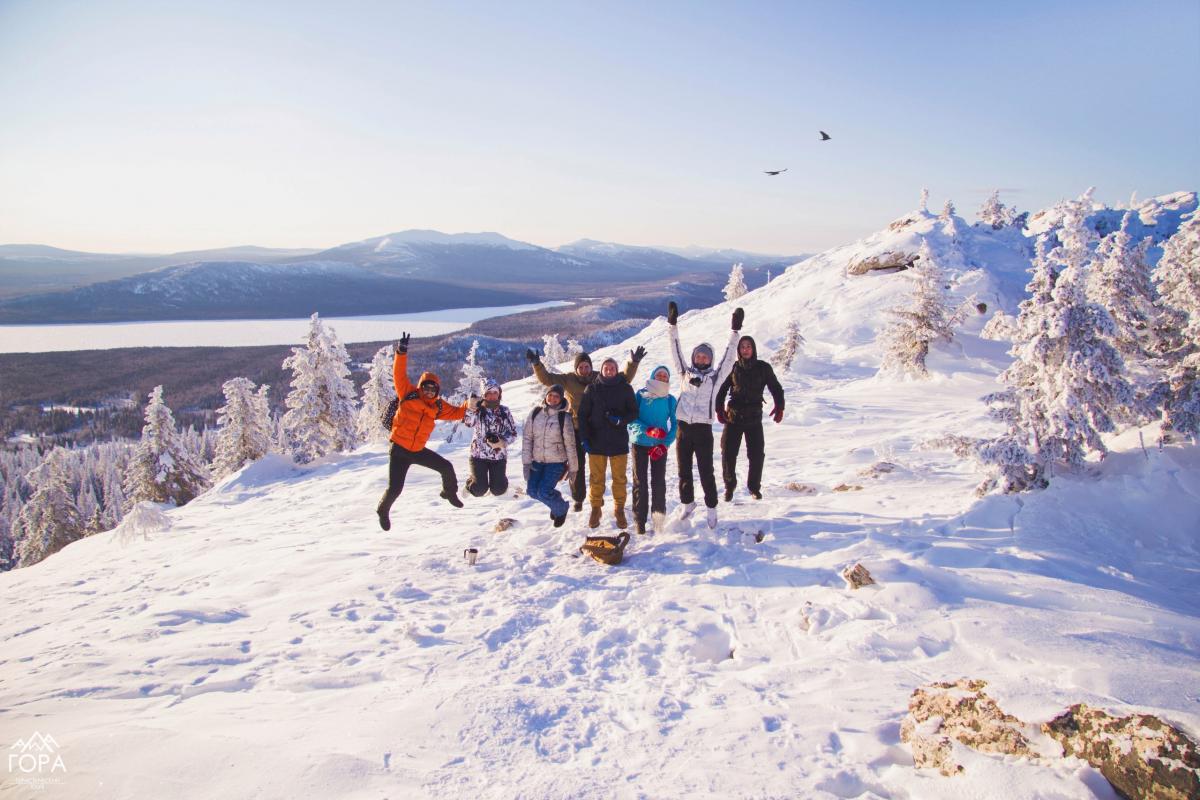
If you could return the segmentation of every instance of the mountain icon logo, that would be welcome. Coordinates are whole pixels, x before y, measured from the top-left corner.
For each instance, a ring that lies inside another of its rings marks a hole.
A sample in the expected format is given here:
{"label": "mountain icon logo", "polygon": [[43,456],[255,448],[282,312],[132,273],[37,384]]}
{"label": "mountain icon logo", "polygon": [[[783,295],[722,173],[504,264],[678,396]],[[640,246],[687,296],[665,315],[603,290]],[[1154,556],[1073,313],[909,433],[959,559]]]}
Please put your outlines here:
{"label": "mountain icon logo", "polygon": [[10,750],[18,750],[23,753],[27,752],[32,753],[50,753],[58,750],[60,746],[54,738],[48,734],[44,735],[39,732],[35,732],[32,736],[25,740],[18,739],[14,744],[10,746]]}

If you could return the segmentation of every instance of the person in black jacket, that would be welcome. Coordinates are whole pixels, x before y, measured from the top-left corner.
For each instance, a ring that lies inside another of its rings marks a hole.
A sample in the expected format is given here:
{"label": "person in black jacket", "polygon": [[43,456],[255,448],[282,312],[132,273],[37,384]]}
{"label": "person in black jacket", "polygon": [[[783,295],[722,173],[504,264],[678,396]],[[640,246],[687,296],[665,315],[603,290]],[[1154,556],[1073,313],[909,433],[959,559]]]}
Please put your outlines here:
{"label": "person in black jacket", "polygon": [[756,344],[751,336],[742,336],[738,343],[738,358],[731,372],[719,389],[716,402],[718,420],[725,425],[721,438],[723,475],[725,487],[725,501],[731,501],[737,484],[736,463],[742,439],[746,439],[749,462],[747,487],[754,499],[761,499],[761,479],[764,461],[763,392],[769,390],[774,402],[771,416],[777,424],[782,421],[784,410],[784,396],[782,387],[769,363],[758,359]]}
{"label": "person in black jacket", "polygon": [[618,527],[626,528],[628,523],[625,513],[629,443],[627,426],[639,417],[639,407],[632,387],[618,371],[617,362],[610,358],[602,362],[600,378],[588,386],[583,393],[578,416],[583,451],[588,454],[589,498],[591,506],[589,525],[593,529],[599,526],[604,493],[606,468],[611,468],[614,514]]}

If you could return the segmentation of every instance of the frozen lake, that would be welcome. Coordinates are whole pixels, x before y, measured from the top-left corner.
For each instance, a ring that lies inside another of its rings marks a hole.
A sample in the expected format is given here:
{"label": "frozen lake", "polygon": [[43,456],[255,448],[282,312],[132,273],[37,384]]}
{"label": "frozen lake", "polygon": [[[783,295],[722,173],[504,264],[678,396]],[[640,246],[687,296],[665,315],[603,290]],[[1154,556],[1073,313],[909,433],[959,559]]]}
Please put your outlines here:
{"label": "frozen lake", "polygon": [[[47,352],[132,347],[241,346],[301,344],[307,335],[309,318],[297,319],[121,322],[105,323],[26,325],[0,325],[0,352]],[[444,334],[462,329],[482,319],[568,304],[561,300],[542,303],[499,307],[451,309],[403,314],[322,318],[326,325],[333,328],[344,343],[393,340],[404,330],[418,337]]]}

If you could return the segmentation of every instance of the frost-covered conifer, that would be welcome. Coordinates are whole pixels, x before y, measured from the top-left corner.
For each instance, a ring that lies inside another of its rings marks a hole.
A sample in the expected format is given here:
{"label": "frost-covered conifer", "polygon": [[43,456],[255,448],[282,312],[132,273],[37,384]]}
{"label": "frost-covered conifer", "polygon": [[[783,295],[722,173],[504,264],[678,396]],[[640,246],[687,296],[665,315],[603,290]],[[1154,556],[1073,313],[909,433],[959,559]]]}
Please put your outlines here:
{"label": "frost-covered conifer", "polygon": [[579,354],[584,352],[584,347],[577,339],[568,339],[566,350],[566,361],[573,363],[574,358]]}
{"label": "frost-covered conifer", "polygon": [[784,340],[779,349],[772,358],[772,362],[777,370],[786,371],[790,369],[805,340],[800,331],[798,322],[792,320],[788,325]]}
{"label": "frost-covered conifer", "polygon": [[172,502],[181,507],[200,494],[208,485],[209,475],[202,463],[187,449],[176,427],[172,412],[162,399],[163,386],[159,385],[150,392],[141,439],[135,447],[125,471],[123,490],[130,504],[145,500],[161,503]]}
{"label": "frost-covered conifer", "polygon": [[955,207],[951,200],[948,199],[945,203],[938,217],[943,222],[950,220],[956,213]]}
{"label": "frost-covered conifer", "polygon": [[1160,440],[1167,440],[1175,433],[1195,438],[1200,436],[1200,215],[1194,212],[1164,246],[1163,254],[1152,274],[1158,293],[1151,348],[1162,377],[1153,397],[1161,412]]}
{"label": "frost-covered conifer", "polygon": [[723,290],[726,301],[734,301],[746,294],[748,289],[745,283],[743,267],[740,262],[733,265],[731,269],[728,281]]}
{"label": "frost-covered conifer", "polygon": [[459,381],[455,391],[447,398],[451,403],[460,404],[473,394],[477,395],[481,392],[484,375],[484,367],[477,363],[478,340],[473,340],[472,344],[468,351],[461,369]]}
{"label": "frost-covered conifer", "polygon": [[[466,356],[461,370],[458,384],[454,392],[447,397],[448,401],[455,404],[460,404],[467,400],[471,395],[477,395],[482,392],[484,376],[484,368],[475,360],[479,341],[474,339]],[[446,438],[447,442],[451,442],[462,427],[461,422],[455,422],[450,428]]]}
{"label": "frost-covered conifer", "polygon": [[71,495],[72,465],[65,448],[58,447],[52,450],[40,464],[26,475],[26,479],[33,488],[33,493],[23,506],[15,521],[14,534],[17,564],[22,567],[37,563],[84,536],[84,522],[80,517],[76,504]]}
{"label": "frost-covered conifer", "polygon": [[543,335],[543,363],[551,366],[559,364],[567,360],[568,357],[566,351],[560,343],[557,335],[553,334]]}
{"label": "frost-covered conifer", "polygon": [[964,308],[955,309],[947,297],[945,275],[933,255],[927,241],[922,240],[918,258],[911,269],[902,274],[915,283],[910,301],[887,311],[895,320],[880,335],[883,354],[880,373],[923,377],[929,375],[925,362],[932,344],[939,341],[949,344],[953,339],[955,326],[961,323],[965,312]]}
{"label": "frost-covered conifer", "polygon": [[283,366],[293,371],[291,390],[286,400],[287,411],[282,418],[282,435],[286,449],[298,463],[306,463],[330,453],[352,450],[357,443],[355,388],[350,377],[348,353],[332,329],[326,330],[315,312],[312,316],[306,347],[292,349],[293,355],[284,360]]}
{"label": "frost-covered conifer", "polygon": [[928,208],[929,192],[929,188],[922,188],[919,201],[919,210],[923,213],[929,213]]}
{"label": "frost-covered conifer", "polygon": [[1012,341],[1017,332],[1017,323],[1016,318],[1007,314],[1002,310],[997,310],[993,316],[980,332],[981,338],[998,341]]}
{"label": "frost-covered conifer", "polygon": [[268,386],[264,385],[256,390],[255,384],[245,377],[238,377],[225,382],[222,387],[226,402],[217,412],[219,428],[216,439],[213,469],[216,477],[224,477],[242,468],[245,464],[258,460],[270,452],[272,446],[270,415],[266,400]]}
{"label": "frost-covered conifer", "polygon": [[377,351],[373,357],[368,377],[362,389],[362,400],[357,419],[357,429],[360,440],[367,442],[386,442],[391,434],[380,422],[389,403],[397,399],[393,373],[394,355],[393,346],[384,346]]}
{"label": "frost-covered conifer", "polygon": [[999,190],[995,190],[986,200],[978,213],[981,223],[995,230],[1001,230],[1010,220],[1009,212],[999,198]]}
{"label": "frost-covered conifer", "polygon": [[1039,237],[1033,277],[1027,289],[1032,296],[1022,303],[1013,348],[1014,363],[999,377],[1008,389],[984,399],[1002,406],[992,414],[1010,424],[1010,438],[1025,449],[1038,466],[1034,471],[1040,476],[1053,461],[1079,467],[1088,452],[1107,453],[1100,434],[1116,430],[1115,420],[1130,413],[1134,403],[1134,391],[1126,378],[1123,360],[1110,342],[1115,329],[1111,318],[1101,306],[1087,300],[1084,290],[1086,268],[1091,255],[1081,213],[1064,214],[1064,227],[1059,233],[1061,245],[1048,252],[1048,237]]}
{"label": "frost-covered conifer", "polygon": [[1136,243],[1129,232],[1133,215],[1130,211],[1123,216],[1121,228],[1105,237],[1099,244],[1087,280],[1087,295],[1090,300],[1103,306],[1113,319],[1116,333],[1113,342],[1122,355],[1128,358],[1140,358],[1144,351],[1143,338],[1146,334],[1153,311],[1154,292],[1145,254],[1152,240],[1148,238]]}

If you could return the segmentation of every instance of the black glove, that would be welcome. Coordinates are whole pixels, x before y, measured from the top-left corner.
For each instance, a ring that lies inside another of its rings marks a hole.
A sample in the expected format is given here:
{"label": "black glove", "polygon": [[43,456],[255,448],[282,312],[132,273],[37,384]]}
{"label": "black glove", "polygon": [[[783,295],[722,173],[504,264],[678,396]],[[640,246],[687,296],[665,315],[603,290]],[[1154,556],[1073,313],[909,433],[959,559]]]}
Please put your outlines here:
{"label": "black glove", "polygon": [[537,363],[539,360],[537,353],[532,349],[527,349],[525,355],[527,361],[531,364]]}
{"label": "black glove", "polygon": [[731,326],[732,330],[737,331],[741,330],[744,317],[744,310],[739,307],[733,312]]}
{"label": "black glove", "polygon": [[636,349],[631,351],[631,358],[634,363],[639,363],[643,359],[646,354],[646,349],[642,346],[638,346]]}
{"label": "black glove", "polygon": [[674,301],[670,301],[668,304],[667,320],[668,324],[673,326],[677,324],[678,314],[678,306]]}
{"label": "black glove", "polygon": [[410,334],[403,332],[401,337],[394,345],[394,351],[398,354],[406,354],[407,352],[410,338]]}

